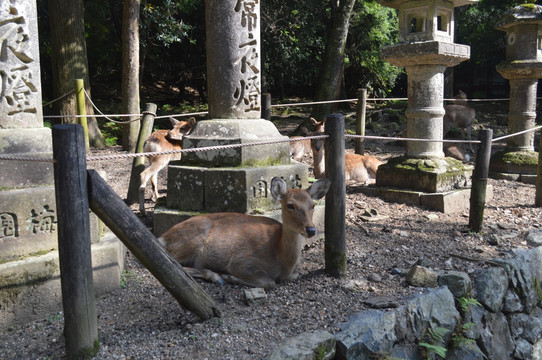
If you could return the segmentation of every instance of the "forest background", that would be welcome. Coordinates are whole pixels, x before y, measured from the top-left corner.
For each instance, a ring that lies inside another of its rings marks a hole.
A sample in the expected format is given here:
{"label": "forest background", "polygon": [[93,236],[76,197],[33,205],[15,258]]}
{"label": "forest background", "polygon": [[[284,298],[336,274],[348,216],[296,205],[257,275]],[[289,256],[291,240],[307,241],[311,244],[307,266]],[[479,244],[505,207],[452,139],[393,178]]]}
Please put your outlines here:
{"label": "forest background", "polygon": [[[161,114],[206,110],[205,1],[201,0],[53,0],[37,0],[42,86],[44,103],[63,95],[72,88],[74,78],[85,78],[88,91],[92,88],[92,99],[98,108],[105,113],[139,113],[140,103],[157,103]],[[334,98],[354,98],[358,88],[366,88],[370,97],[406,97],[406,76],[403,70],[382,61],[379,50],[384,46],[397,43],[398,23],[396,10],[382,6],[373,0],[308,0],[298,1],[262,0],[261,5],[261,32],[262,92],[271,93],[274,103],[296,99],[328,100]],[[481,0],[476,4],[455,8],[455,42],[471,46],[471,58],[446,72],[445,97],[451,97],[459,89],[465,91],[469,98],[504,97],[507,92],[507,83],[494,69],[505,57],[504,32],[494,29],[495,24],[505,10],[524,2],[520,0]],[[330,47],[339,45],[328,43],[329,34],[342,28],[346,30],[343,51],[336,52],[341,66],[327,75],[339,79],[336,90],[325,93],[330,86],[324,74],[333,66],[326,57]],[[138,56],[138,64],[135,82],[126,83],[129,69],[122,61],[130,41]],[[95,146],[105,145],[101,132],[118,131],[118,126],[98,120],[91,142]],[[56,102],[44,109],[44,114],[68,114],[75,108],[71,99]],[[123,34],[128,23],[130,9],[137,16],[138,38],[129,40]],[[129,150],[135,142],[127,143],[127,132],[122,144]],[[69,46],[79,42],[87,46],[80,50]],[[126,100],[135,98],[137,102],[126,105]],[[112,138],[117,141],[124,136],[119,134]],[[73,38],[67,36],[70,31],[76,32]],[[68,24],[80,24],[79,29]]]}

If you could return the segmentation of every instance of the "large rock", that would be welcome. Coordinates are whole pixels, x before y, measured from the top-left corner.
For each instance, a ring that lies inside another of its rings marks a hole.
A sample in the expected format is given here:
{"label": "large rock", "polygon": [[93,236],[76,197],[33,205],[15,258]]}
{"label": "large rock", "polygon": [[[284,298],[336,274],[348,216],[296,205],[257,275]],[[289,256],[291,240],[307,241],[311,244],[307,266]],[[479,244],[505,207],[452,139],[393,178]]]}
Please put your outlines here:
{"label": "large rock", "polygon": [[335,355],[335,349],[336,341],[333,335],[325,331],[319,331],[312,333],[304,333],[288,340],[279,346],[270,356],[270,360],[324,360],[333,359]]}
{"label": "large rock", "polygon": [[501,268],[480,269],[476,274],[476,279],[474,284],[474,288],[476,293],[475,298],[489,310],[493,312],[499,311],[502,307],[504,298],[508,289],[508,278],[506,272]]}
{"label": "large rock", "polygon": [[513,339],[512,339],[508,323],[504,314],[498,313],[487,312],[482,320],[483,326],[481,332],[480,344],[482,349],[488,358],[494,360],[509,360],[515,348]]}

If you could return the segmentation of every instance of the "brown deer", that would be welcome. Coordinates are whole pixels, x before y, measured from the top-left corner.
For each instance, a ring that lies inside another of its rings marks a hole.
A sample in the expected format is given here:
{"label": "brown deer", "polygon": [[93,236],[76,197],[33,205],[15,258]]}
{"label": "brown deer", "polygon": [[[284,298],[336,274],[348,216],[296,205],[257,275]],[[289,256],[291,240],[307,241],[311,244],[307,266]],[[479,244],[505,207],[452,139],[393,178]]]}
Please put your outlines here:
{"label": "brown deer", "polygon": [[[170,120],[173,126],[172,130],[158,130],[154,132],[145,140],[144,147],[144,152],[160,152],[181,150],[183,136],[189,133],[197,121],[193,116],[186,121],[180,121],[170,117]],[[139,200],[139,207],[142,215],[146,214],[144,205],[145,201],[145,191],[148,180],[151,179],[153,193],[152,198],[156,201],[158,197],[157,180],[157,174],[162,169],[172,160],[179,160],[182,154],[178,153],[179,154],[159,155],[148,157],[149,165],[140,175]]]}
{"label": "brown deer", "polygon": [[[303,158],[305,154],[309,154],[311,151],[311,140],[307,139],[308,140],[301,140],[290,142],[290,155],[294,160],[299,161]],[[304,126],[300,126],[300,131],[304,136],[296,136],[290,137],[291,139],[302,138],[308,136],[317,135],[321,135],[324,130],[324,121],[318,122],[314,118],[310,118],[311,122],[315,129],[311,132]]]}
{"label": "brown deer", "polygon": [[[448,105],[444,106],[445,114],[443,118],[443,138],[451,128],[456,128],[461,129],[464,138],[465,138],[464,129],[467,129],[468,140],[471,140],[472,126],[475,120],[475,111],[472,107],[466,106],[466,96],[464,92],[460,91],[454,98],[461,100],[456,104]],[[473,152],[472,143],[469,143],[470,151]]]}
{"label": "brown deer", "polygon": [[322,198],[327,192],[331,182],[327,179],[320,179],[307,189],[288,189],[284,180],[275,176],[271,181],[270,191],[272,196],[281,203],[282,215],[282,223],[266,217],[232,213],[215,213],[193,217],[172,227],[159,240],[186,270],[190,275],[221,284],[225,281],[257,287],[271,288],[275,286],[275,282],[295,279],[299,276],[297,271],[300,260],[304,236],[310,238],[317,233],[313,222],[314,200]]}
{"label": "brown deer", "polygon": [[[345,181],[353,180],[368,184],[375,183],[376,179],[376,174],[378,167],[384,163],[373,156],[348,153],[345,153]],[[313,170],[315,178],[321,178],[325,176],[325,164],[324,143],[324,139],[313,139],[311,142],[311,146],[313,153]],[[316,133],[314,132],[310,135],[319,135],[323,133],[324,132]]]}

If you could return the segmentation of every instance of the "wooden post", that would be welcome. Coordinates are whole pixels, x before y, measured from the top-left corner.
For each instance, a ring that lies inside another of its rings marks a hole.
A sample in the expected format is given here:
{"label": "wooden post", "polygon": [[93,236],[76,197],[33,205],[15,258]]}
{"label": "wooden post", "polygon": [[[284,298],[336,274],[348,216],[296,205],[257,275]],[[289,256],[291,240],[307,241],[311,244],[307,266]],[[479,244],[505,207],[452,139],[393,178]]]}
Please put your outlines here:
{"label": "wooden post", "polygon": [[113,233],[125,244],[132,253],[157,279],[175,298],[181,306],[192,312],[202,320],[206,320],[221,315],[214,302],[191,277],[185,274],[178,262],[158,242],[154,235],[139,219],[121,199],[94,170],[88,170],[90,207]]}
{"label": "wooden post", "polygon": [[[358,89],[358,100],[356,116],[356,135],[360,135],[365,136],[366,111],[366,96],[367,92],[366,89]],[[355,153],[358,154],[364,155],[364,139],[360,138],[355,138]]]}
{"label": "wooden post", "polygon": [[483,217],[486,199],[486,193],[491,153],[492,129],[482,129],[479,134],[479,139],[481,142],[478,147],[475,166],[472,179],[472,184],[470,200],[469,227],[473,232],[480,232],[483,224]]}
{"label": "wooden post", "polygon": [[346,194],[345,173],[345,117],[341,114],[332,114],[326,116],[325,134],[329,135],[325,145],[325,169],[326,177],[331,180],[331,186],[326,196],[325,207],[325,272],[330,275],[336,277],[344,277],[346,274],[346,254],[345,213],[345,198]]}
{"label": "wooden post", "polygon": [[261,115],[262,119],[269,120],[271,120],[271,94],[269,93],[263,93],[262,96],[262,106]]}
{"label": "wooden post", "polygon": [[[146,103],[146,110],[144,111],[136,146],[136,153],[140,153],[144,152],[144,142],[151,134],[153,129],[154,119],[156,115],[157,105],[152,103]],[[129,206],[137,202],[139,197],[140,175],[145,168],[145,157],[136,157],[133,161],[131,174],[126,202]]]}
{"label": "wooden post", "polygon": [[54,166],[55,190],[57,211],[58,239],[61,285],[65,323],[64,333],[65,337],[66,355],[67,359],[79,359],[84,354],[96,354],[99,348],[96,311],[91,259],[89,205],[88,201],[85,142],[83,128],[77,124],[54,125],[52,131]]}
{"label": "wooden post", "polygon": [[78,115],[84,115],[78,119],[78,123],[83,127],[84,131],[84,137],[86,149],[87,154],[90,150],[89,135],[86,114],[86,105],[84,87],[84,79],[76,79],[75,82],[76,94],[77,110]]}
{"label": "wooden post", "polygon": [[542,207],[542,132],[541,130],[540,138],[539,155],[538,164],[537,175],[536,184],[535,205],[538,207]]}

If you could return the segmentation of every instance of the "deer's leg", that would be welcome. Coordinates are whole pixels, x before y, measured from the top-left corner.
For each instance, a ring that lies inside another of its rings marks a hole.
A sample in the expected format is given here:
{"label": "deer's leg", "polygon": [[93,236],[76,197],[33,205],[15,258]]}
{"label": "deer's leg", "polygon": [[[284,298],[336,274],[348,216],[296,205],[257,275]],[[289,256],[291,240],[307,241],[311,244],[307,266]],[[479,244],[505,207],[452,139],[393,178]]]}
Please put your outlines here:
{"label": "deer's leg", "polygon": [[157,174],[161,169],[167,165],[168,161],[168,156],[155,156],[157,157],[149,158],[150,166],[143,171],[140,175],[139,201],[140,205],[140,212],[145,215],[144,205],[145,199],[145,192],[146,184],[150,178],[153,186],[153,191],[157,199],[157,195],[156,180]]}
{"label": "deer's leg", "polygon": [[218,274],[210,270],[206,269],[200,269],[188,267],[183,267],[186,273],[195,278],[199,278],[207,280],[216,283],[220,285],[224,285],[225,283],[223,278]]}
{"label": "deer's leg", "polygon": [[153,200],[157,202],[158,196],[157,177],[158,173],[159,172],[155,172],[151,178],[151,182],[153,194]]}

